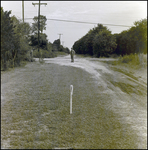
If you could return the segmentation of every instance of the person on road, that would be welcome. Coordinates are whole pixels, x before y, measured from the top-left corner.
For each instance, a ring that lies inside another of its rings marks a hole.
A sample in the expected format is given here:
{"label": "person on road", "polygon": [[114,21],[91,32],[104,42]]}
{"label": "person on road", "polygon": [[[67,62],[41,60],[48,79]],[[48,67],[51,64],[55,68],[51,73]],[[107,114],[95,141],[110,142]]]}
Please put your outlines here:
{"label": "person on road", "polygon": [[73,48],[71,48],[71,53],[70,51],[71,58],[71,62],[74,62],[74,58],[75,50],[74,52]]}
{"label": "person on road", "polygon": [[33,62],[33,49],[31,49],[30,54],[30,61]]}

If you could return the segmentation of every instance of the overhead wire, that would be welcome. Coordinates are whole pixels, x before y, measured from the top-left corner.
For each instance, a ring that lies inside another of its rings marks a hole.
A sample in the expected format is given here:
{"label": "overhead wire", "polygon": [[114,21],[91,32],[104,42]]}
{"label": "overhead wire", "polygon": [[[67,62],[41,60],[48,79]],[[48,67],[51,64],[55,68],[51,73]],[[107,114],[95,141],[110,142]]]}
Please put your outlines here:
{"label": "overhead wire", "polygon": [[[67,20],[55,19],[46,19],[49,20],[60,21],[67,22],[71,22],[80,23],[93,24],[99,24],[97,23],[90,22],[76,21]],[[109,24],[99,23],[101,24],[113,26],[119,26],[126,27],[130,27],[132,26],[121,25]]]}
{"label": "overhead wire", "polygon": [[[78,23],[91,24],[99,24],[97,23],[91,22],[77,21],[69,20],[55,19],[46,19],[49,20],[57,21],[68,22]],[[119,26],[126,27],[130,27],[132,26],[123,25],[119,25],[111,24],[99,23],[101,24],[111,26]],[[32,18],[24,18],[27,19],[34,19]]]}

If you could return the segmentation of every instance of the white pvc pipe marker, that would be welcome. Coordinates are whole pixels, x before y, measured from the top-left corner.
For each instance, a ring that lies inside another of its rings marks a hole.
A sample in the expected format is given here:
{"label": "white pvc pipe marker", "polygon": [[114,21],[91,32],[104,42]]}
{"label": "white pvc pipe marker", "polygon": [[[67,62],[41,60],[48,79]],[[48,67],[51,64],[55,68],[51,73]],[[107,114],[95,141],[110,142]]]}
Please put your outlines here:
{"label": "white pvc pipe marker", "polygon": [[73,89],[73,85],[70,85],[70,114],[72,114],[72,101]]}

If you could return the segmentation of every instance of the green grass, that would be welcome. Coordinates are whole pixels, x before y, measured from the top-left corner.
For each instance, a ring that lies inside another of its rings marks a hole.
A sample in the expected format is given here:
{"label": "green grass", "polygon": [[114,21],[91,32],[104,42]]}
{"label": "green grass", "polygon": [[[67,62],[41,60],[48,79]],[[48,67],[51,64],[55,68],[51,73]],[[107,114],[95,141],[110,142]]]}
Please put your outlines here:
{"label": "green grass", "polygon": [[115,82],[111,81],[111,82],[114,86],[118,87],[124,92],[129,94],[136,93],[139,95],[145,95],[146,93],[145,89],[142,91],[135,88],[136,87],[131,85],[131,84],[120,82]]}
{"label": "green grass", "polygon": [[147,65],[147,58],[146,54],[131,54],[129,55],[125,55],[122,57],[121,55],[118,59],[118,61],[110,61],[106,62],[109,64],[116,65],[123,65],[127,67],[129,66],[136,69],[143,67],[146,67]]}
{"label": "green grass", "polygon": [[147,62],[147,56],[146,58],[144,54],[129,54],[131,55],[126,55],[122,57],[119,58],[119,62],[122,63],[127,63],[132,66],[138,66],[136,65],[141,66],[143,65],[146,66]]}
{"label": "green grass", "polygon": [[[20,148],[26,149],[30,148],[41,149],[45,148],[49,149],[57,147],[62,147],[92,149],[92,148],[99,149],[104,149],[113,148],[117,149],[122,148],[137,148],[137,140],[135,135],[132,130],[130,130],[129,126],[125,126],[119,122],[118,118],[119,116],[112,111],[108,110],[106,106],[111,96],[107,93],[102,93],[103,89],[97,86],[91,76],[81,69],[63,66],[59,66],[55,64],[45,64],[41,65],[34,63],[34,64],[25,68],[18,76],[15,84],[10,85],[11,90],[15,86],[16,90],[14,95],[12,95],[11,91],[7,89],[10,95],[10,99],[1,109],[1,133],[2,137],[1,142],[3,147],[3,140],[10,138],[10,148],[14,148],[16,149]],[[71,116],[69,111],[70,87],[71,83],[74,87],[73,100],[73,113]]]}
{"label": "green grass", "polygon": [[117,61],[103,61],[103,63],[105,63],[110,67],[111,67],[112,70],[120,72],[138,81],[140,76],[141,79],[141,75],[143,79],[143,76],[145,81],[141,81],[145,84],[146,82],[145,78],[146,76],[147,70],[146,72],[147,68],[147,55],[145,54],[132,54],[130,55],[126,55],[122,57],[120,56]]}

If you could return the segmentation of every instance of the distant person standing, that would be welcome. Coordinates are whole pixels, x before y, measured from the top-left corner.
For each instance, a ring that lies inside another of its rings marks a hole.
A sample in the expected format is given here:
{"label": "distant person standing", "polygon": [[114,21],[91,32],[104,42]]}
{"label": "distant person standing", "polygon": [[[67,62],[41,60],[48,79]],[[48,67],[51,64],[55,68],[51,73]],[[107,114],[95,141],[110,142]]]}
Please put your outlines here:
{"label": "distant person standing", "polygon": [[71,62],[74,62],[74,58],[75,50],[74,52],[73,48],[71,48],[71,53],[70,51],[71,58]]}
{"label": "distant person standing", "polygon": [[30,53],[30,61],[33,62],[33,50],[31,50]]}

